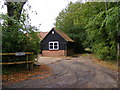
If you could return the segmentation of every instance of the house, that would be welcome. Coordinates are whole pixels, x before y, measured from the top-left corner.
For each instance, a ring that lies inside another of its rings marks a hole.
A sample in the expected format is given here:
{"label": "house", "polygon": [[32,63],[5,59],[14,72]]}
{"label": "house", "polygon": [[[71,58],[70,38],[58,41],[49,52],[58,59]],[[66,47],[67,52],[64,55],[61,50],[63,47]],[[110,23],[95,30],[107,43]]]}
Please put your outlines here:
{"label": "house", "polygon": [[40,39],[40,40],[44,40],[42,39],[49,33],[47,32],[40,32],[39,31],[38,36]]}
{"label": "house", "polygon": [[74,41],[66,34],[59,30],[57,30],[54,28],[53,27],[43,39],[41,42],[41,45],[42,55],[45,56],[55,57],[60,56],[67,56],[73,54],[73,47]]}

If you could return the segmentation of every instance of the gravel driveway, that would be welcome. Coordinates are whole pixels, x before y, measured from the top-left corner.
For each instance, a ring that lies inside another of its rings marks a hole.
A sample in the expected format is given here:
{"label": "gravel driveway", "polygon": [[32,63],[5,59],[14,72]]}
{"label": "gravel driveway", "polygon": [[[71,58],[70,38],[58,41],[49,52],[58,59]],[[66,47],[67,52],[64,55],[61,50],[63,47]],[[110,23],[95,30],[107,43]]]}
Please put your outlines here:
{"label": "gravel driveway", "polygon": [[41,64],[46,64],[47,65],[58,61],[62,59],[63,58],[57,57],[52,58],[54,57],[43,57],[39,56],[38,59],[38,63]]}
{"label": "gravel driveway", "polygon": [[[80,57],[62,58],[57,59],[57,61],[50,63],[46,64],[53,69],[52,73],[53,73],[52,75],[46,78],[41,80],[42,79],[37,79],[33,80],[31,79],[27,80],[17,83],[4,87],[5,88],[118,88],[118,81],[117,77],[118,73],[117,71],[114,71],[99,65],[95,63],[89,57],[85,57],[81,56]],[[54,57],[53,59],[55,59]],[[52,58],[51,59],[52,61]]]}

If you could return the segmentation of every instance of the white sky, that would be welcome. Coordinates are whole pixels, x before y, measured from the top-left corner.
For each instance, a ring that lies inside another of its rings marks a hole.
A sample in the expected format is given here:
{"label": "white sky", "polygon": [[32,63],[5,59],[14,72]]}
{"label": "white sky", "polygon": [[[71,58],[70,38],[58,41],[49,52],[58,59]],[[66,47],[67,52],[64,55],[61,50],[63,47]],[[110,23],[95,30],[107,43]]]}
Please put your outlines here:
{"label": "white sky", "polygon": [[[55,19],[58,15],[61,10],[67,7],[68,3],[71,1],[73,2],[80,1],[84,2],[88,0],[28,0],[28,1],[24,6],[24,8],[28,8],[27,5],[27,3],[32,6],[32,10],[37,12],[37,16],[35,13],[29,12],[29,13],[31,20],[31,25],[34,26],[39,27],[39,31],[41,31],[45,32],[51,30],[52,27],[54,27],[53,23],[55,23]],[[3,1],[5,0],[0,0],[0,13],[2,12],[6,13],[7,11],[7,9],[5,5],[4,8],[1,8],[1,7],[4,3]]]}
{"label": "white sky", "polygon": [[[54,27],[53,23],[55,23],[55,19],[58,15],[60,11],[66,7],[67,7],[67,6],[69,2],[70,1],[74,2],[78,0],[28,0],[29,5],[31,5],[32,9],[32,10],[37,12],[37,16],[35,13],[31,13],[29,14],[31,19],[31,22],[32,26],[38,26],[36,27],[40,26],[39,29],[39,31],[41,31],[45,32],[51,30],[52,27]],[[7,9],[5,5],[4,9],[0,9],[0,12],[7,12]],[[2,1],[4,0],[0,0],[0,4],[1,5],[3,5],[3,2],[1,2]],[[24,8],[27,8],[27,2],[24,6]],[[40,24],[42,25],[39,25]]]}

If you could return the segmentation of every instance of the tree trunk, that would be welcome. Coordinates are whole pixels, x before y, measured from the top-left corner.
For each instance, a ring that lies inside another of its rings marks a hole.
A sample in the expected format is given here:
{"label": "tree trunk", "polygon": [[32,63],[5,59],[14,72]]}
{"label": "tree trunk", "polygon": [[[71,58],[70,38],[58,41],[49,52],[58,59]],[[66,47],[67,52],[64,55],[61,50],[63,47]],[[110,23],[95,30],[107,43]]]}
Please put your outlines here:
{"label": "tree trunk", "polygon": [[7,6],[7,8],[8,16],[11,17],[15,16],[16,19],[20,19],[20,17],[23,7],[26,2],[6,2]]}
{"label": "tree trunk", "polygon": [[[23,7],[26,2],[6,2],[7,8],[7,12],[9,17],[13,17],[15,20],[19,20],[20,18]],[[9,20],[8,22],[8,26],[12,26],[13,25],[13,21]]]}

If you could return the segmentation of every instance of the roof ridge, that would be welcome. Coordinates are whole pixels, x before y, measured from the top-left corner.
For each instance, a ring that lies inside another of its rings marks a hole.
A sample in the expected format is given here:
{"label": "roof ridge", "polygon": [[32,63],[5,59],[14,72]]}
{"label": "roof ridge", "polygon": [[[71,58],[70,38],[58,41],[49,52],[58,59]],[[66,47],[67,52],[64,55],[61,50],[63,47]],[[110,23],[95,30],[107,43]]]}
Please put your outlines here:
{"label": "roof ridge", "polygon": [[53,28],[57,33],[61,35],[61,37],[62,37],[67,41],[75,42],[69,37],[69,36],[60,30],[55,30],[57,29]]}
{"label": "roof ridge", "polygon": [[73,40],[66,34],[60,30],[57,30],[54,26],[46,35],[41,41],[43,41],[46,36],[53,30],[58,33],[61,37],[67,41],[74,42],[74,40]]}

